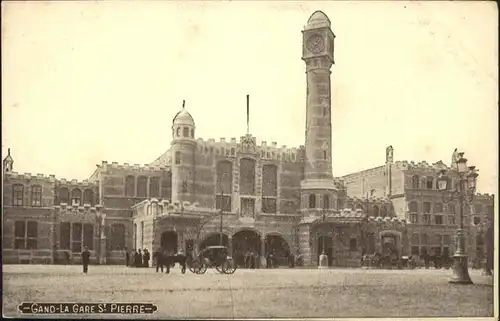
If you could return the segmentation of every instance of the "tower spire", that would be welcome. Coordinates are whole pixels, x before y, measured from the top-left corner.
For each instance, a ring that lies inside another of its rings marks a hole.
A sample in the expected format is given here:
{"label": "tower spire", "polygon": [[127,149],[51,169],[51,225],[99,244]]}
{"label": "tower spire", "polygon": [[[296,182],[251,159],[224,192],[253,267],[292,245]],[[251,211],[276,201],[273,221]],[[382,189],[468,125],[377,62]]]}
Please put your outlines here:
{"label": "tower spire", "polygon": [[182,107],[183,111],[185,108],[185,100],[183,100]]}
{"label": "tower spire", "polygon": [[247,135],[249,135],[250,134],[249,129],[249,96],[247,93],[246,98],[246,110],[247,120],[246,118],[247,126]]}

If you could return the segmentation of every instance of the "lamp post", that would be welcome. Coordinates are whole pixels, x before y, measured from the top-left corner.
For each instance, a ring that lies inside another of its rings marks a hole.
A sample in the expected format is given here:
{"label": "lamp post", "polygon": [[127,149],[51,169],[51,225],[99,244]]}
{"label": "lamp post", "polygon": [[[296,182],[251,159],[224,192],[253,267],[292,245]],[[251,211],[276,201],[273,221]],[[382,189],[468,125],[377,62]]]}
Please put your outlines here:
{"label": "lamp post", "polygon": [[[328,266],[328,256],[326,255],[325,248],[326,247],[325,236],[323,232],[322,235],[322,252],[319,257],[319,264],[318,268],[321,269],[327,268]],[[326,220],[326,209],[327,208],[323,207],[322,212],[322,223],[324,224]]]}
{"label": "lamp post", "polygon": [[463,157],[464,153],[460,152],[454,160],[456,166],[456,170],[459,180],[454,189],[448,186],[449,180],[445,170],[441,170],[438,179],[438,190],[442,192],[443,200],[446,203],[454,199],[458,199],[459,203],[460,224],[456,234],[456,249],[454,255],[453,275],[448,283],[457,284],[473,284],[469,275],[468,268],[468,256],[465,249],[466,244],[465,239],[464,222],[464,207],[466,202],[468,203],[472,202],[476,188],[477,176],[477,171],[474,166],[467,167],[467,159]]}

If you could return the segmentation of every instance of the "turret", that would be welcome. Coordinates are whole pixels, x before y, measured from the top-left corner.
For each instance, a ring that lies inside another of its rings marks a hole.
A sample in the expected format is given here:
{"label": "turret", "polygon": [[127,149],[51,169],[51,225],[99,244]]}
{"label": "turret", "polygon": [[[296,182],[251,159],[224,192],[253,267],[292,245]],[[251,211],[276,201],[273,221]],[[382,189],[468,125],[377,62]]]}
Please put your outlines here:
{"label": "turret", "polygon": [[12,157],[11,156],[10,152],[10,148],[8,148],[8,154],[4,160],[3,161],[3,168],[4,172],[12,172],[13,170],[13,164],[14,162]]}

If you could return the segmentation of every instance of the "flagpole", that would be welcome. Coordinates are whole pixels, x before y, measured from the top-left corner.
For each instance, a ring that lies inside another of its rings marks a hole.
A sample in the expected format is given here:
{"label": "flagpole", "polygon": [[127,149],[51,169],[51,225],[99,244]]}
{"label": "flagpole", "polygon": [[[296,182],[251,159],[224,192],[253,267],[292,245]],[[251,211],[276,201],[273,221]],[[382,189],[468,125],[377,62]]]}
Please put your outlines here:
{"label": "flagpole", "polygon": [[247,107],[247,135],[251,134],[249,132],[249,96],[247,93],[246,97]]}

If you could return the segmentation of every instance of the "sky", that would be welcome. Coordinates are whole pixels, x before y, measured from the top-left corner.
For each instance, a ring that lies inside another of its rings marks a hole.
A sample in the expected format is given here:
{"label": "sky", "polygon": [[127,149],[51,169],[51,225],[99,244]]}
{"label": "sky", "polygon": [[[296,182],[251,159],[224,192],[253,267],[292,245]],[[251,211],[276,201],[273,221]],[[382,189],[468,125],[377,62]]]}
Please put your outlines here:
{"label": "sky", "polygon": [[330,19],[335,37],[335,61],[331,76],[332,90],[333,174],[339,176],[384,164],[386,146],[393,145],[395,160],[421,161],[449,163],[454,149],[458,147],[479,171],[478,192],[496,192],[498,173],[498,42],[497,8],[494,2],[342,2],[286,1],[128,2],[19,2],[9,1],[2,4],[2,157],[10,147],[16,172],[54,174],[59,178],[86,180],[102,161],[136,164],[150,163],[170,147],[172,119],[184,101],[196,124],[196,136],[208,139],[239,137],[246,133],[246,95],[250,94],[250,131],[258,140],[298,147],[304,144],[306,96],[305,64],[302,60],[302,30],[314,10],[322,10]]}

